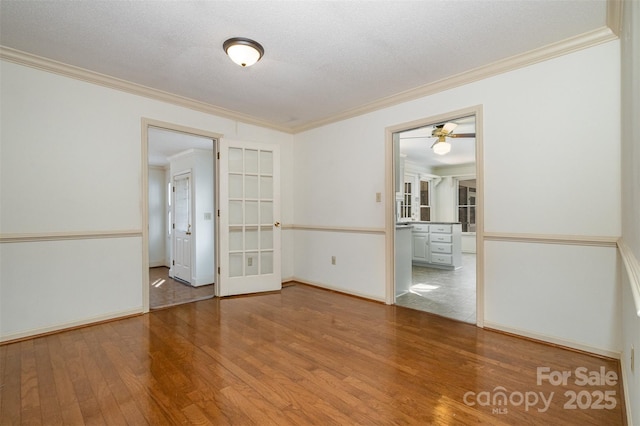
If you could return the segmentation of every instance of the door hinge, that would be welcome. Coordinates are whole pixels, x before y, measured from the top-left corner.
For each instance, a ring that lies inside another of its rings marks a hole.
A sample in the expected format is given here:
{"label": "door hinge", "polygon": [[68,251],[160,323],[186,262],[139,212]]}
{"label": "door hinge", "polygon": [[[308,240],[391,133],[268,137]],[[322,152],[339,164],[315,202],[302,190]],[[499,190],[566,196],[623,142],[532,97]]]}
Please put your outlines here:
{"label": "door hinge", "polygon": [[174,185],[172,188],[172,192],[176,193],[175,192],[176,187]]}
{"label": "door hinge", "polygon": [[217,216],[220,217],[220,211],[218,208],[217,212]]}
{"label": "door hinge", "polygon": [[222,273],[221,272],[221,270],[219,266],[217,269],[218,274]]}
{"label": "door hinge", "polygon": [[175,223],[172,224],[172,229],[175,229]]}
{"label": "door hinge", "polygon": [[219,161],[220,157],[220,152],[217,152],[217,158]]}
{"label": "door hinge", "polygon": [[172,263],[173,266],[175,266],[175,260],[173,260]]}

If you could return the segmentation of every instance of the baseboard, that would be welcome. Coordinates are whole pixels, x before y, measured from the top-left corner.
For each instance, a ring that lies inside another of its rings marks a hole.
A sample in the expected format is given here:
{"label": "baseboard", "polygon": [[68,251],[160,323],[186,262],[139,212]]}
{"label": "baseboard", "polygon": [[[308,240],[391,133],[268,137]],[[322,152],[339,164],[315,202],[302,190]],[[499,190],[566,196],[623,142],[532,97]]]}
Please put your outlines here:
{"label": "baseboard", "polygon": [[335,292],[353,296],[373,301],[385,303],[385,297],[380,298],[370,295],[352,291],[322,283],[320,283],[302,279],[297,277],[293,277],[290,281],[295,281],[307,285],[333,291]]}
{"label": "baseboard", "polygon": [[149,268],[162,267],[166,267],[166,266],[164,261],[160,261],[158,262],[149,262]]}
{"label": "baseboard", "polygon": [[195,278],[192,277],[192,286],[196,287],[213,284],[215,281],[215,275],[210,275],[208,276],[207,276]]}
{"label": "baseboard", "polygon": [[87,318],[81,320],[62,323],[46,327],[0,336],[0,344],[5,344],[29,338],[33,338],[58,332],[71,329],[78,328],[90,325],[95,325],[98,323],[110,321],[143,314],[142,306],[137,308],[121,311],[93,317]]}
{"label": "baseboard", "polygon": [[494,323],[484,320],[484,328],[520,336],[534,340],[555,345],[566,348],[600,356],[620,360],[622,353],[601,348],[591,346],[568,340],[546,335],[509,327]]}

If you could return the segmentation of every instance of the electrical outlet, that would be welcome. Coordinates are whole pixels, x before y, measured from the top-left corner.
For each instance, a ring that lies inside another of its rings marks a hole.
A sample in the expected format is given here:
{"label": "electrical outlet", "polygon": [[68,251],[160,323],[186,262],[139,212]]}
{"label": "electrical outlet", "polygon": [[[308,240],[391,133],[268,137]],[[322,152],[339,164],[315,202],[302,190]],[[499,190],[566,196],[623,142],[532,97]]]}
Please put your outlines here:
{"label": "electrical outlet", "polygon": [[631,371],[633,374],[634,370],[635,358],[634,349],[633,345],[632,344],[630,351],[630,365]]}
{"label": "electrical outlet", "polygon": [[379,192],[377,192],[376,195],[376,202],[381,202],[382,200],[382,194]]}
{"label": "electrical outlet", "polygon": [[332,265],[336,265],[336,256],[332,256],[331,259],[331,263]]}

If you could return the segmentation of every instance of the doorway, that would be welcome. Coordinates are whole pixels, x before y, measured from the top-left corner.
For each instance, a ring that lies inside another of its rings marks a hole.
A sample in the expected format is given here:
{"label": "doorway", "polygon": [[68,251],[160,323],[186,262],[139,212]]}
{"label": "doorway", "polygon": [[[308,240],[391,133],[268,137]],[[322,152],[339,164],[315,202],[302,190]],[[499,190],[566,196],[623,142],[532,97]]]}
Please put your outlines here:
{"label": "doorway", "polygon": [[392,183],[387,228],[393,235],[393,266],[392,289],[388,289],[387,302],[469,323],[482,325],[482,191],[481,107],[476,107],[387,128],[387,143],[391,145],[391,177]]}
{"label": "doorway", "polygon": [[215,155],[220,135],[161,122],[143,119],[143,186],[145,204],[143,210],[143,257],[144,262],[143,277],[143,303],[146,311],[214,297],[216,284],[217,228],[214,212],[217,200],[216,167]]}

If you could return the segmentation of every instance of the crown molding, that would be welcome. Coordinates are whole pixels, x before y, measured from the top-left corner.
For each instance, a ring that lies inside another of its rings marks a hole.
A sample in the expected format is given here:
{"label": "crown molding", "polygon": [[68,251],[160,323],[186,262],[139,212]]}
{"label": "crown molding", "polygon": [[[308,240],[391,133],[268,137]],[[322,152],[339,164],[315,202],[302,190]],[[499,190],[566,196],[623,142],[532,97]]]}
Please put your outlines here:
{"label": "crown molding", "polygon": [[279,125],[244,114],[202,102],[77,67],[0,45],[0,59],[129,93],[173,104],[194,110],[253,125],[288,133],[295,134],[427,96],[554,58],[617,39],[621,24],[622,13],[621,0],[607,0],[607,26],[549,45],[458,74],[447,78],[383,98],[353,109],[299,126],[291,127]]}
{"label": "crown molding", "polygon": [[605,26],[595,30],[521,54],[514,56],[431,83],[386,97],[353,109],[326,118],[293,128],[293,134],[298,133],[329,124],[351,118],[437,93],[470,83],[551,59],[603,43],[617,39],[617,35],[609,28]]}
{"label": "crown molding", "polygon": [[244,114],[185,97],[145,86],[60,62],[0,45],[0,59],[21,65],[45,71],[128,93],[173,104],[194,110],[245,123],[292,134],[292,128],[281,126]]}

